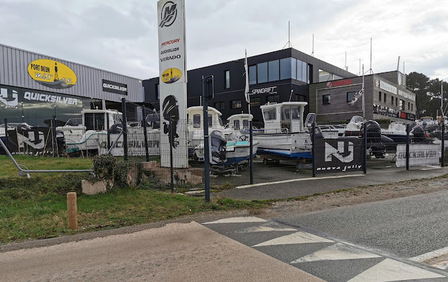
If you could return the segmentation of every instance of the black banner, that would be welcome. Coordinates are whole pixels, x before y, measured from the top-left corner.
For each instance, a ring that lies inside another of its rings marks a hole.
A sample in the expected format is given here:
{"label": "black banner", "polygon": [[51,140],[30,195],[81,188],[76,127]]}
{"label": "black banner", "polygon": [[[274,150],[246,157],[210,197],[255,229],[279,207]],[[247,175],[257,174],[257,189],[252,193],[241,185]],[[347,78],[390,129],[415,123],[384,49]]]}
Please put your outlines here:
{"label": "black banner", "polygon": [[122,95],[127,95],[128,91],[127,89],[127,85],[125,84],[120,83],[107,80],[103,79],[102,82],[102,87],[103,91],[108,92],[114,93]]}
{"label": "black banner", "polygon": [[13,154],[17,153],[34,154],[49,154],[57,151],[61,152],[64,150],[64,146],[63,137],[58,134],[56,137],[57,142],[54,145],[53,138],[53,132],[51,128],[47,127],[33,127],[31,128],[18,128],[15,130],[8,130],[7,145],[8,150]]}
{"label": "black banner", "polygon": [[364,170],[364,161],[363,138],[348,138],[330,139],[316,138],[315,160],[316,168],[316,172],[337,172],[360,171]]}

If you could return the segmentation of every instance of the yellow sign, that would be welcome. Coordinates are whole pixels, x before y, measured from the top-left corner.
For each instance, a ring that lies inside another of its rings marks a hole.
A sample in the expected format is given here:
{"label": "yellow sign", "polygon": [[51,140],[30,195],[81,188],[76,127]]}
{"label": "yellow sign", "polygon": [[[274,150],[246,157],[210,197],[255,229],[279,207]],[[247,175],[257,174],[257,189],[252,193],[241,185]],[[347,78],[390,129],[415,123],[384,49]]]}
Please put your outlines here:
{"label": "yellow sign", "polygon": [[51,88],[62,89],[71,87],[75,85],[77,81],[76,73],[63,63],[48,59],[39,59],[32,62],[28,65],[28,72],[32,79],[39,83],[43,85]]}
{"label": "yellow sign", "polygon": [[176,68],[171,68],[166,70],[162,73],[162,80],[163,82],[168,84],[173,83],[177,81],[182,77],[182,71]]}

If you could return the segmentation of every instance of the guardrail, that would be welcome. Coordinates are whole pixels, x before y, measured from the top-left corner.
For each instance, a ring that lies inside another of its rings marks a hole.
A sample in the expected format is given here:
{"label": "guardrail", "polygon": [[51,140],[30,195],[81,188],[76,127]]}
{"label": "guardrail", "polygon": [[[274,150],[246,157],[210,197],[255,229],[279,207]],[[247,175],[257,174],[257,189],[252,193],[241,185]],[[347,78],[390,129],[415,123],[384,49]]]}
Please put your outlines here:
{"label": "guardrail", "polygon": [[30,179],[30,173],[54,173],[56,172],[63,173],[87,172],[92,173],[93,169],[72,170],[34,170],[24,169],[22,165],[18,164],[2,140],[0,138],[0,144],[3,148],[8,156],[14,164],[19,171],[19,175],[23,175],[26,174],[28,179]]}

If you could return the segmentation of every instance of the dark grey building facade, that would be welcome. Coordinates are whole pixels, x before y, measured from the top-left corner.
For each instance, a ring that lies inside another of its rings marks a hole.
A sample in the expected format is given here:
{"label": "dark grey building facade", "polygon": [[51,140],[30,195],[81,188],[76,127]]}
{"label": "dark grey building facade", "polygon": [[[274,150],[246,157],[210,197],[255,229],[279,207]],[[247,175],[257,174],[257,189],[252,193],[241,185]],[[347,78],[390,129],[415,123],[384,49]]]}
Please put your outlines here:
{"label": "dark grey building facade", "polygon": [[[309,102],[309,85],[313,83],[356,76],[354,74],[292,48],[290,48],[254,56],[248,57],[249,75],[249,86],[251,109],[254,119],[254,126],[263,127],[263,122],[259,106],[269,102],[302,101]],[[188,107],[202,105],[202,77],[214,75],[214,98],[209,101],[208,105],[217,108],[223,115],[223,121],[233,114],[248,113],[248,104],[245,98],[245,78],[244,58],[188,71],[188,84],[187,89]],[[158,90],[159,78],[157,77],[142,81],[145,93],[145,102],[153,105],[155,109],[159,111],[159,94]]]}
{"label": "dark grey building facade", "polygon": [[[416,115],[416,94],[406,89],[406,76],[398,71],[387,72],[362,76],[349,77],[342,79],[311,84],[309,87],[309,112],[316,112],[317,122],[321,124],[328,123],[345,123],[349,121],[353,115],[363,116],[367,119],[372,119],[376,120],[385,119],[407,123],[414,122]],[[364,80],[364,100],[361,96],[352,106],[348,103],[362,88]]]}

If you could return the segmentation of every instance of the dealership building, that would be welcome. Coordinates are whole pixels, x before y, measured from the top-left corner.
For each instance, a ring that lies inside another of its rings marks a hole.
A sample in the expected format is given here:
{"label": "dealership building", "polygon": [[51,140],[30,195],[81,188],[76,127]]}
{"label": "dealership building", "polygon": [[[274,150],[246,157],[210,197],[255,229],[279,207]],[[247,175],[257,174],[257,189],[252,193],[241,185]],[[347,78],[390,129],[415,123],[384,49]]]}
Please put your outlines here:
{"label": "dealership building", "polygon": [[[406,76],[397,71],[359,76],[292,48],[288,48],[268,53],[248,57],[250,102],[255,126],[262,127],[263,123],[260,106],[267,103],[289,101],[308,101],[306,112],[315,112],[319,123],[346,122],[354,115],[363,115],[368,119],[385,119],[401,121],[411,121],[415,119],[415,94],[405,88]],[[45,126],[44,121],[56,116],[56,120],[65,121],[73,117],[80,117],[81,109],[113,109],[122,110],[122,99],[135,103],[149,103],[157,110],[160,108],[159,77],[141,80],[41,54],[31,52],[0,44],[0,124],[6,119],[8,123],[25,122],[33,126]],[[202,76],[214,76],[214,97],[207,103],[221,112],[224,122],[229,116],[249,111],[244,93],[246,84],[244,58],[187,71],[187,106],[197,106],[202,104]],[[127,104],[128,120],[140,119],[141,112],[134,106]],[[360,99],[352,105],[348,103],[362,87],[364,85],[364,100]]]}
{"label": "dealership building", "polygon": [[[25,122],[33,126],[45,126],[44,120],[52,119],[55,115],[57,120],[65,121],[73,117],[80,117],[81,109],[100,109],[104,108],[122,110],[122,97],[131,102],[143,102],[143,88],[141,80],[56,58],[23,50],[0,44],[0,124],[6,119],[8,123]],[[137,115],[141,112],[129,106],[129,116]]]}
{"label": "dealership building", "polygon": [[[261,115],[260,106],[268,103],[290,101],[303,101],[308,102],[306,112],[315,112],[319,123],[338,122],[348,122],[353,115],[363,115],[368,119],[413,120],[415,116],[415,94],[407,90],[405,86],[405,76],[397,71],[388,73],[367,75],[364,78],[292,48],[288,48],[247,58],[249,69],[249,85],[251,112],[254,117],[254,126],[263,127],[263,120]],[[202,77],[214,76],[214,97],[208,101],[208,105],[218,109],[222,114],[223,122],[231,115],[248,111],[248,105],[245,99],[245,78],[244,57],[236,60],[187,71],[188,79],[187,93],[188,107],[202,105]],[[150,103],[159,110],[159,77],[143,80],[145,95],[145,102]],[[364,87],[365,99],[364,114],[361,99],[351,106],[348,102],[362,87],[364,80]]]}

